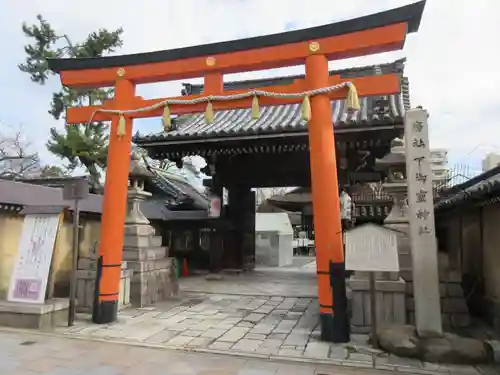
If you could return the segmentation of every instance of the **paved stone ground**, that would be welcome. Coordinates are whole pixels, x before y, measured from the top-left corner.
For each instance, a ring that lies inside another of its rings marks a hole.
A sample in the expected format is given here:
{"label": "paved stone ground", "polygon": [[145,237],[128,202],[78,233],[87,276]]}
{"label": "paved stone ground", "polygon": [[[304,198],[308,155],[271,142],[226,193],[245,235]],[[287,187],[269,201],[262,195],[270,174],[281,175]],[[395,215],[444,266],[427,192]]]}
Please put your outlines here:
{"label": "paved stone ground", "polygon": [[384,371],[370,371],[309,364],[294,364],[268,360],[241,358],[221,355],[192,353],[96,342],[81,340],[73,340],[41,334],[30,334],[8,331],[0,331],[0,374],[5,375],[167,375],[306,375],[365,375],[388,374]]}
{"label": "paved stone ground", "polygon": [[212,293],[223,294],[261,296],[310,297],[317,298],[316,270],[313,268],[304,269],[307,265],[303,268],[288,268],[284,270],[279,268],[269,267],[262,267],[253,272],[236,275],[225,274],[222,280],[207,281],[204,276],[193,276],[181,279],[180,287],[182,291],[187,292]]}
{"label": "paved stone ground", "polygon": [[[195,353],[227,354],[232,356],[303,363],[335,365],[345,368],[379,369],[424,374],[463,374],[478,375],[482,370],[495,371],[490,367],[479,368],[470,366],[441,366],[389,355],[373,349],[367,345],[367,335],[351,335],[352,341],[347,345],[336,345],[319,341],[318,323],[318,308],[315,272],[311,262],[302,260],[290,266],[288,270],[262,267],[252,273],[236,275],[225,275],[222,280],[208,281],[202,275],[180,279],[182,294],[179,298],[147,308],[121,310],[118,322],[107,325],[94,325],[90,323],[90,316],[79,316],[75,327],[58,327],[55,331],[58,335],[102,342],[123,343]],[[489,375],[497,372],[484,372]]]}
{"label": "paved stone ground", "polygon": [[201,294],[187,293],[183,298],[153,307],[126,310],[121,313],[119,322],[107,325],[92,325],[88,317],[80,319],[73,328],[61,327],[55,330],[59,334],[86,339],[119,343],[130,343],[147,346],[202,353],[224,354],[274,360],[335,365],[347,368],[381,369],[423,374],[480,374],[480,368],[469,366],[442,366],[426,363],[416,360],[391,356],[371,348],[367,344],[367,335],[352,335],[352,342],[346,345],[336,345],[319,341],[318,334],[318,313],[317,300],[305,297],[243,296],[216,294]]}

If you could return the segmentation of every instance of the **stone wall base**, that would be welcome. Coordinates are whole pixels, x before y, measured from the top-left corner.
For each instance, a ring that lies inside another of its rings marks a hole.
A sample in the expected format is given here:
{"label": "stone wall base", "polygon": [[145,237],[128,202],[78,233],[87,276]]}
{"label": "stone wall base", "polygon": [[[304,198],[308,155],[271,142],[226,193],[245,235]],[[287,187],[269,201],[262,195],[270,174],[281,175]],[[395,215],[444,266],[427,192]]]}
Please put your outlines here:
{"label": "stone wall base", "polygon": [[[471,323],[471,319],[461,283],[461,274],[457,271],[449,270],[445,262],[440,262],[439,269],[439,278],[440,282],[439,287],[441,299],[441,303],[442,323],[445,330],[468,327]],[[409,324],[415,324],[415,306],[413,288],[413,280],[411,272],[409,272],[401,275],[407,280],[407,297],[406,301],[408,314],[408,320]]]}
{"label": "stone wall base", "polygon": [[55,299],[48,300],[43,304],[33,304],[14,302],[0,301],[0,326],[27,329],[36,329],[49,330],[67,323],[68,317],[69,299]]}
{"label": "stone wall base", "polygon": [[[406,299],[405,301],[406,284],[404,280],[400,278],[396,280],[375,280],[377,316],[379,325],[386,324],[406,324]],[[371,329],[371,314],[370,295],[369,280],[364,278],[357,278],[354,276],[347,281],[351,292],[351,309],[352,313],[351,320],[351,331],[354,333],[369,333]]]}
{"label": "stone wall base", "polygon": [[130,288],[130,301],[133,307],[141,307],[153,304],[167,299],[177,295],[179,290],[178,280],[176,279],[174,267],[174,258],[163,258],[165,259],[150,260],[135,262],[128,262],[128,266],[133,272]]}
{"label": "stone wall base", "polygon": [[[97,261],[91,258],[83,258],[78,261],[76,296],[76,311],[79,313],[91,313],[93,308],[95,288]],[[127,262],[122,262],[119,301],[118,309],[120,310],[130,306],[130,286],[132,274],[131,270],[127,269]]]}

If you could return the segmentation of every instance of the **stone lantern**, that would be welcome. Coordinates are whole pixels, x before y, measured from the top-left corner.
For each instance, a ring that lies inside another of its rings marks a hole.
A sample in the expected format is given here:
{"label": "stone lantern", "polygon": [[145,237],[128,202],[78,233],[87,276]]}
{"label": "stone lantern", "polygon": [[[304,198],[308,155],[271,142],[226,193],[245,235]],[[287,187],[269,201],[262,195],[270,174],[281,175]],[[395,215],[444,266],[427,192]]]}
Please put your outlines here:
{"label": "stone lantern", "polygon": [[403,139],[397,138],[391,142],[391,152],[382,158],[376,160],[375,165],[376,169],[386,173],[386,177],[382,184],[384,192],[391,196],[393,200],[393,205],[389,214],[383,223],[387,226],[407,233],[409,224],[407,198],[406,154],[405,149],[405,144]]}
{"label": "stone lantern", "polygon": [[140,207],[140,203],[150,197],[151,193],[144,191],[144,182],[149,179],[152,179],[154,175],[145,167],[140,163],[141,155],[135,152],[131,156],[131,164],[129,174],[129,179],[130,185],[128,193],[128,204],[127,215],[125,221],[125,225],[147,225],[151,224],[141,211]]}
{"label": "stone lantern", "polygon": [[130,301],[133,307],[141,307],[165,300],[177,294],[178,290],[178,283],[175,277],[173,258],[168,258],[168,249],[162,246],[162,236],[155,236],[155,231],[150,222],[141,210],[141,203],[150,197],[151,193],[144,191],[144,182],[154,177],[153,173],[140,163],[141,156],[137,153],[132,153],[129,177],[130,185],[128,193],[128,208],[125,223],[125,231],[123,257],[133,271],[133,275],[130,288]]}
{"label": "stone lantern", "polygon": [[408,193],[408,185],[406,169],[406,158],[405,143],[404,139],[396,138],[391,143],[391,149],[390,153],[380,159],[376,160],[375,165],[378,170],[385,172],[386,177],[382,185],[385,192],[393,198],[393,204],[390,213],[384,221],[384,226],[398,231],[398,248],[400,268],[400,275],[407,281],[412,281],[412,265],[410,244],[409,237],[409,221],[407,195]]}

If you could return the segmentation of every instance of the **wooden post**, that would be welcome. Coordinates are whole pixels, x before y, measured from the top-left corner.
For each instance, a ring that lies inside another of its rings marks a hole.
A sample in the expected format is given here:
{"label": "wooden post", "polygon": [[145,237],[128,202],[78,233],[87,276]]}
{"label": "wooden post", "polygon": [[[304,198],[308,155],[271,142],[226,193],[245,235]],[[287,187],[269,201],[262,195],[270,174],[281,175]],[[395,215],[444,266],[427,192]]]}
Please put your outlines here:
{"label": "wooden post", "polygon": [[[309,140],[313,205],[318,282],[318,292],[320,308],[321,336],[323,340],[341,343],[349,341],[349,331],[345,285],[345,267],[344,260],[336,159],[335,144],[332,119],[332,106],[328,94],[321,94],[311,97],[311,119],[309,123]],[[328,86],[329,75],[327,58],[320,54],[312,54],[306,58],[306,80],[309,90]]]}
{"label": "wooden post", "polygon": [[[98,306],[94,309],[93,322],[103,324],[115,321],[117,317],[123,242],[124,238],[124,221],[125,223],[128,186],[128,177],[130,166],[131,140],[132,136],[132,119],[126,117],[126,133],[122,137],[117,134],[119,116],[114,116],[111,124],[106,179],[104,189],[104,194],[100,233],[99,255],[102,259],[102,273],[99,285]],[[120,76],[115,83],[115,101],[118,108],[126,108],[130,106],[135,96],[135,84]]]}
{"label": "wooden post", "polygon": [[76,300],[77,278],[78,259],[79,253],[79,235],[80,227],[79,218],[80,214],[79,209],[79,200],[75,198],[74,202],[73,219],[73,233],[72,256],[72,267],[71,271],[70,294],[69,302],[68,321],[68,326],[70,327],[74,325],[74,323],[76,312]]}
{"label": "wooden post", "polygon": [[377,311],[376,294],[375,273],[373,272],[369,272],[369,281],[370,303],[370,309],[371,331],[371,336],[372,334],[371,341],[373,348],[379,348],[379,343],[377,333],[378,328],[377,327],[377,318],[378,320]]}

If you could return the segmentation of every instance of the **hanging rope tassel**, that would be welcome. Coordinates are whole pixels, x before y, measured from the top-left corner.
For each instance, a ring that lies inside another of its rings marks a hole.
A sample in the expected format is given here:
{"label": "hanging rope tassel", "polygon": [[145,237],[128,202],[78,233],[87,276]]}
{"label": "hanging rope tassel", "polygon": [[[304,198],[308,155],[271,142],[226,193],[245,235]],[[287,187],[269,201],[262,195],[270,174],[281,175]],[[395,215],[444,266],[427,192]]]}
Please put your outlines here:
{"label": "hanging rope tassel", "polygon": [[359,99],[356,88],[353,84],[349,84],[348,87],[348,95],[346,101],[347,108],[351,110],[359,110],[360,108],[360,104]]}
{"label": "hanging rope tassel", "polygon": [[209,100],[206,108],[205,115],[205,120],[207,124],[212,124],[214,121],[214,115],[213,106],[210,100]]}
{"label": "hanging rope tassel", "polygon": [[302,120],[306,121],[310,121],[311,117],[311,106],[310,99],[308,95],[306,95],[303,100],[301,108],[301,116]]}
{"label": "hanging rope tassel", "polygon": [[120,114],[120,115],[117,128],[117,134],[120,138],[126,135],[126,120],[123,114]]}
{"label": "hanging rope tassel", "polygon": [[172,127],[171,114],[170,109],[168,103],[167,103],[164,108],[163,116],[162,117],[162,121],[164,129],[165,133],[166,132],[170,131]]}
{"label": "hanging rope tassel", "polygon": [[259,119],[260,115],[260,109],[259,100],[257,95],[254,95],[252,102],[251,115],[252,119],[256,120]]}

